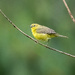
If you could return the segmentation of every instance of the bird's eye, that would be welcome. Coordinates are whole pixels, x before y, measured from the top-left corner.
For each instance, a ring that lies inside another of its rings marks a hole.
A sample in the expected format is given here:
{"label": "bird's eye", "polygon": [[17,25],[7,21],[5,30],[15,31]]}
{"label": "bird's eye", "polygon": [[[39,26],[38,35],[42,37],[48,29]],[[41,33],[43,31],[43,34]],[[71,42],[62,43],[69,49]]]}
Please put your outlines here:
{"label": "bird's eye", "polygon": [[35,25],[34,26],[35,28]]}

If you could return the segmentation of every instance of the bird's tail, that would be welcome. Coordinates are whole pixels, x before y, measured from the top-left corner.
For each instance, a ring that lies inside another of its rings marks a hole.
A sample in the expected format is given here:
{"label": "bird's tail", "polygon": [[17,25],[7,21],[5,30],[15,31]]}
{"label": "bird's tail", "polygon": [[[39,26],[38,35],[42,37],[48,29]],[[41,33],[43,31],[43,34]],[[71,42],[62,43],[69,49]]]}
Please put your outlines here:
{"label": "bird's tail", "polygon": [[63,35],[57,34],[56,33],[57,37],[61,37],[68,38],[68,37]]}

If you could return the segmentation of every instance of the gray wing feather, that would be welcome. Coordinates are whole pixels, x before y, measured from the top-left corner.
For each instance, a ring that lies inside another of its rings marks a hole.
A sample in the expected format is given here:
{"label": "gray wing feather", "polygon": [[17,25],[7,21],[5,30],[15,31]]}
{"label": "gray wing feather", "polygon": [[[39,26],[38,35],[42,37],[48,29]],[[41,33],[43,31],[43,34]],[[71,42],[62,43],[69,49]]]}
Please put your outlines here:
{"label": "gray wing feather", "polygon": [[36,30],[37,34],[38,33],[50,34],[55,34],[56,32],[54,30],[44,26],[41,27]]}

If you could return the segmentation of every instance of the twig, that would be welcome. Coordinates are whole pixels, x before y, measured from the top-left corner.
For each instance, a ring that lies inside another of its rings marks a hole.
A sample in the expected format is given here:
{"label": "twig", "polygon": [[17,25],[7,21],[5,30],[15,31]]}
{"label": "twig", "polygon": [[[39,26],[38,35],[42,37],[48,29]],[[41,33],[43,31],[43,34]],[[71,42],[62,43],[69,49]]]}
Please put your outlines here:
{"label": "twig", "polygon": [[66,9],[67,7],[67,10],[73,22],[75,23],[75,20],[67,4],[65,0],[62,1],[64,2]]}
{"label": "twig", "polygon": [[64,54],[71,57],[75,57],[75,55],[72,55],[68,53],[61,51],[56,49],[43,44],[32,38],[32,37],[25,33],[16,26],[5,14],[0,10],[0,13],[11,23],[14,27],[15,28],[21,32],[21,33],[35,42],[51,50]]}

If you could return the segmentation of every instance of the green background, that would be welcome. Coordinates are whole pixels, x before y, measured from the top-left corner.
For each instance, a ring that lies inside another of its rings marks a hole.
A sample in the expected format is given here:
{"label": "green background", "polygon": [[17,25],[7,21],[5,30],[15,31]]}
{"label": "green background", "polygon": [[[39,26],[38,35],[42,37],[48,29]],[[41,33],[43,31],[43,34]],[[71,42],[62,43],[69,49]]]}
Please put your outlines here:
{"label": "green background", "polygon": [[[1,13],[0,16],[0,75],[75,75],[75,58],[70,57],[65,55],[48,49],[35,43],[35,42],[31,40],[25,36],[20,32],[13,27],[2,15]],[[18,27],[26,33],[34,38],[31,32],[30,26],[32,23],[36,23],[47,26],[53,29],[57,32],[63,35],[65,35],[69,37],[68,39],[62,38],[54,38],[49,41],[49,46],[53,47],[62,51],[64,51],[68,53],[74,54],[75,56],[75,25],[70,17],[64,4],[62,0],[0,0],[0,8]],[[75,0],[66,0],[69,7],[70,8],[73,15],[75,18]]]}

